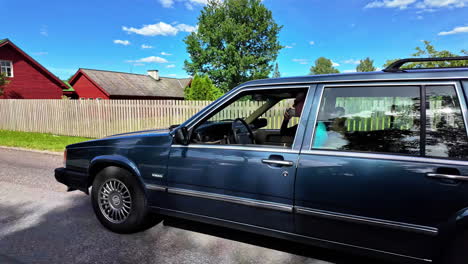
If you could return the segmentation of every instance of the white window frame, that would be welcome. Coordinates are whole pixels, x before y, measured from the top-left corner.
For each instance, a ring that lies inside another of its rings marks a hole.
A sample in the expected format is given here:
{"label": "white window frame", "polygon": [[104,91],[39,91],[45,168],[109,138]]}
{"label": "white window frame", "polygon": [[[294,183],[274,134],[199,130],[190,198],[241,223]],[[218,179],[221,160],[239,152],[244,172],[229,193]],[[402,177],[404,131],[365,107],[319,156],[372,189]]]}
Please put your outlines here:
{"label": "white window frame", "polygon": [[[5,75],[10,78],[14,77],[13,65],[12,61],[6,60],[0,60],[0,73],[7,73],[6,69],[4,72],[3,68],[5,68],[9,67],[10,69],[11,75]],[[4,62],[8,62],[9,64],[9,66],[3,66],[2,63]]]}

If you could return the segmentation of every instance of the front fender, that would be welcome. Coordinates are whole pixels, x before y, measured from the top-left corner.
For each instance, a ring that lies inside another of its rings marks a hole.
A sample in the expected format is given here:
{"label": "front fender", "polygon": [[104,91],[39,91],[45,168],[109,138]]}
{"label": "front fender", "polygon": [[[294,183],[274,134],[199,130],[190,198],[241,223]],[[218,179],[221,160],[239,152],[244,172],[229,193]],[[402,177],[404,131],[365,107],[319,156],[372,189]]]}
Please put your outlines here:
{"label": "front fender", "polygon": [[104,168],[108,166],[116,166],[124,168],[131,172],[137,179],[144,191],[145,190],[143,181],[139,170],[135,163],[126,157],[119,155],[101,155],[103,156],[98,156],[92,159],[88,168],[88,174],[90,177],[90,181],[89,185],[92,185],[94,178],[99,171]]}

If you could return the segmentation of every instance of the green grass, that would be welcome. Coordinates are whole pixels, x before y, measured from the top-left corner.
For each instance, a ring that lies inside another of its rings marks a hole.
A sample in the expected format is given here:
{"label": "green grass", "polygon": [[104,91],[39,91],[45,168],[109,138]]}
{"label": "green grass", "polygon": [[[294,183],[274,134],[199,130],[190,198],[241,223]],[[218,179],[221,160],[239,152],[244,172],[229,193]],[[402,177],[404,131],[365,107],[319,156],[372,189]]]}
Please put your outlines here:
{"label": "green grass", "polygon": [[63,151],[67,145],[84,141],[91,140],[90,138],[76,137],[64,136],[60,136],[51,134],[28,132],[11,131],[5,130],[0,130],[0,146],[4,146],[26,148],[31,149],[53,151]]}

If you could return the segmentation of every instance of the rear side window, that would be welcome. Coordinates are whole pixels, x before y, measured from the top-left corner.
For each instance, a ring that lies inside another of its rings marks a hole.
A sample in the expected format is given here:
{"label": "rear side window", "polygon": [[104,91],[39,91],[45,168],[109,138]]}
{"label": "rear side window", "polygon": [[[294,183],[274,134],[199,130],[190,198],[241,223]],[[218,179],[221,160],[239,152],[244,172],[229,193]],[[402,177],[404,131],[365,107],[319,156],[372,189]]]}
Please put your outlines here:
{"label": "rear side window", "polygon": [[425,155],[429,157],[438,157],[464,159],[468,158],[468,139],[459,100],[454,86],[426,86],[426,136]]}
{"label": "rear side window", "polygon": [[316,125],[313,145],[313,149],[319,149],[384,153],[393,153],[415,155],[419,155],[421,142],[420,135],[421,118],[420,113],[421,100],[419,86],[390,86],[386,87],[349,87],[325,88],[323,95]]}

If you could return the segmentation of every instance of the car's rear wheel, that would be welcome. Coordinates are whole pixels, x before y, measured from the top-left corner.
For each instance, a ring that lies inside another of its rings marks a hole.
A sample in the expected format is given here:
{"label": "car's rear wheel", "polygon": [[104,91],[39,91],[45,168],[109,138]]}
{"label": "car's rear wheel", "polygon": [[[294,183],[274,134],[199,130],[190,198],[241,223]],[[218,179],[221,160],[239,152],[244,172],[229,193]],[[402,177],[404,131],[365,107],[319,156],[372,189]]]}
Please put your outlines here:
{"label": "car's rear wheel", "polygon": [[122,233],[132,233],[141,231],[150,227],[156,223],[155,216],[150,213],[147,207],[147,203],[144,191],[139,183],[132,173],[120,167],[111,166],[105,168],[99,172],[96,176],[92,186],[91,198],[94,211],[101,224],[113,232]]}

